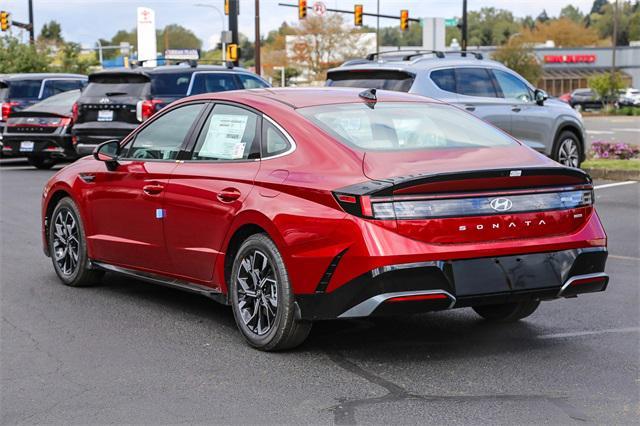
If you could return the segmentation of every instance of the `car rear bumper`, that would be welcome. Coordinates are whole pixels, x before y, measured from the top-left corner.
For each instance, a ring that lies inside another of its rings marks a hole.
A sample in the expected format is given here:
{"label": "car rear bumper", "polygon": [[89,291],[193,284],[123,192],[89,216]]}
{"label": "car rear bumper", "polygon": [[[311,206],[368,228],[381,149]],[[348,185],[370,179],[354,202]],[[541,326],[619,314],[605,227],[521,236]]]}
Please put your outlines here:
{"label": "car rear bumper", "polygon": [[[15,156],[36,156],[58,158],[69,158],[71,159],[76,157],[76,153],[72,145],[71,136],[67,135],[33,135],[27,134],[13,135],[7,134],[3,140],[3,154]],[[33,142],[32,148],[24,151],[22,142]]]}
{"label": "car rear bumper", "polygon": [[385,266],[368,272],[330,292],[319,291],[313,294],[295,295],[301,318],[307,320],[315,320],[415,313],[479,305],[508,303],[526,300],[548,300],[564,297],[573,297],[579,294],[606,290],[609,278],[604,272],[607,255],[606,247],[590,247],[550,252],[470,259],[433,261]]}

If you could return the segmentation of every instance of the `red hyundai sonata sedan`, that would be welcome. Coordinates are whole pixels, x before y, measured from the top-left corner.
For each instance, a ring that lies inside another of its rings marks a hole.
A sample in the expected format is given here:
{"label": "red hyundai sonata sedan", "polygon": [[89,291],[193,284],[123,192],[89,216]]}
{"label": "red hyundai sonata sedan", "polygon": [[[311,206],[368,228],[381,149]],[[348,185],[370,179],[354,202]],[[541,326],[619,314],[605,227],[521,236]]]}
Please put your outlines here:
{"label": "red hyundai sonata sedan", "polygon": [[604,269],[607,256],[606,235],[594,209],[592,180],[582,171],[561,166],[466,112],[439,102],[396,92],[325,88],[317,89],[268,89],[207,94],[183,99],[162,110],[119,143],[106,141],[94,154],[62,169],[45,185],[42,206],[43,246],[63,284],[78,286],[94,283],[107,270],[203,294],[232,307],[238,327],[250,345],[264,350],[292,348],[305,340],[315,320],[401,314],[469,307],[489,320],[514,321],[531,315],[542,301],[605,290],[608,282]]}

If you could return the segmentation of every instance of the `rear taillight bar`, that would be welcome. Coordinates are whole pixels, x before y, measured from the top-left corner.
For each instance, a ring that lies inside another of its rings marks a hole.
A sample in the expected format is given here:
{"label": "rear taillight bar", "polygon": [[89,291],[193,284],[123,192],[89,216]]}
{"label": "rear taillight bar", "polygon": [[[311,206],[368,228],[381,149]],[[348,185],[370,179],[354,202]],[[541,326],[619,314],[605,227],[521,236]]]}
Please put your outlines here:
{"label": "rear taillight bar", "polygon": [[426,199],[410,199],[403,197],[397,200],[393,197],[386,197],[354,196],[350,194],[335,194],[337,201],[346,212],[363,217],[385,220],[392,219],[406,220],[415,219],[430,219],[452,217],[500,215],[519,213],[560,210],[565,210],[593,205],[593,189],[589,189],[567,190],[551,192],[508,195],[488,195],[458,198]]}

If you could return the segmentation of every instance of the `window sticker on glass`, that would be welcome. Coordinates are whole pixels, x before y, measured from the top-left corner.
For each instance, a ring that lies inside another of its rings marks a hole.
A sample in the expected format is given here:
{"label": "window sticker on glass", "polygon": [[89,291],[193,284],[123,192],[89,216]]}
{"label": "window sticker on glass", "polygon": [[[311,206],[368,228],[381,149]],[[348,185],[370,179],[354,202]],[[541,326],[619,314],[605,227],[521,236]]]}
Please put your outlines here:
{"label": "window sticker on glass", "polygon": [[246,145],[242,140],[244,134],[247,126],[248,115],[215,114],[211,116],[207,133],[204,143],[198,154],[199,157],[207,157],[230,160],[243,158],[244,152]]}

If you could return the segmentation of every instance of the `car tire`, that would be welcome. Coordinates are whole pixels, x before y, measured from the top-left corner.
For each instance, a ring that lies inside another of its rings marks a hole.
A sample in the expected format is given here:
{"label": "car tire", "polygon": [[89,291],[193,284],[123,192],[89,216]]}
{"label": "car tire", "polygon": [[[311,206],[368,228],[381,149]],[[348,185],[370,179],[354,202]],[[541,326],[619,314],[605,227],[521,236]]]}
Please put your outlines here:
{"label": "car tire", "polygon": [[293,292],[282,256],[273,241],[265,234],[254,234],[246,239],[240,247],[234,259],[229,286],[229,297],[237,326],[250,346],[265,351],[276,351],[294,348],[302,343],[308,336],[312,323],[296,319],[296,308]]}
{"label": "car tire", "polygon": [[85,233],[82,220],[77,207],[71,198],[65,197],[60,200],[52,213],[48,227],[48,236],[49,252],[57,275],[65,285],[76,287],[88,286],[98,283],[104,272],[100,270],[92,269],[87,254]]}
{"label": "car tire", "polygon": [[48,157],[38,157],[32,156],[27,158],[28,163],[32,166],[42,170],[47,170],[52,168],[56,163],[52,158]]}
{"label": "car tire", "polygon": [[499,322],[514,322],[529,316],[538,308],[540,301],[534,300],[513,303],[476,306],[472,308],[477,314],[487,320]]}
{"label": "car tire", "polygon": [[553,154],[552,156],[554,160],[568,167],[580,167],[582,156],[582,147],[579,139],[572,131],[563,131],[558,136],[554,144]]}

